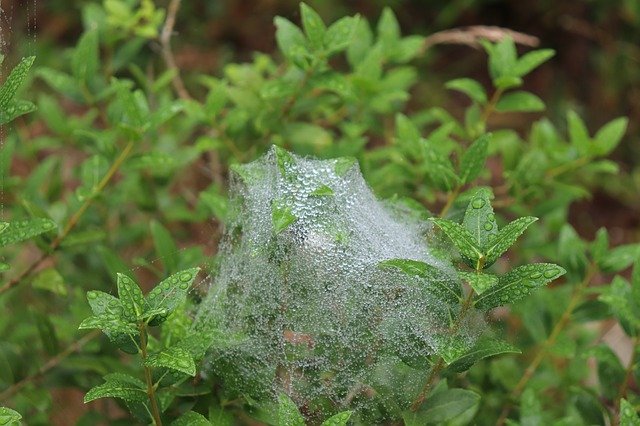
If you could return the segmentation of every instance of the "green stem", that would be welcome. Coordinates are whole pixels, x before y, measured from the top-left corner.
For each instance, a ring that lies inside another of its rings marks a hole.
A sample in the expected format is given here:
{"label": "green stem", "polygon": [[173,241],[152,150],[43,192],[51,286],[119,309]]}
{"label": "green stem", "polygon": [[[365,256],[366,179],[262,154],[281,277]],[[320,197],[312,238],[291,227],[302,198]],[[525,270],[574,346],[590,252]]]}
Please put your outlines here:
{"label": "green stem", "polygon": [[633,369],[635,364],[639,349],[640,343],[640,336],[637,336],[632,339],[632,351],[631,356],[629,362],[625,371],[625,375],[623,381],[620,386],[618,392],[616,399],[617,403],[613,410],[616,410],[613,424],[618,424],[620,415],[620,401],[625,398],[630,380],[633,373]]}
{"label": "green stem", "polygon": [[145,364],[148,356],[147,351],[147,331],[145,322],[139,322],[140,339],[141,343],[140,348],[145,377],[145,381],[147,386],[147,394],[150,401],[152,418],[156,426],[162,426],[162,423],[155,393],[155,388],[152,377],[151,369]]}

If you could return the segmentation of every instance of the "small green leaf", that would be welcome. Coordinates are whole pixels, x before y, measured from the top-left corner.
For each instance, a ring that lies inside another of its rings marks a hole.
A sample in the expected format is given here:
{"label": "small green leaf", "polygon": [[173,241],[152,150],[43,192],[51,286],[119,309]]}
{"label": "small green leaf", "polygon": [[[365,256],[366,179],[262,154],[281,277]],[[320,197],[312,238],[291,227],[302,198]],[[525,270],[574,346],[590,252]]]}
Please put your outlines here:
{"label": "small green leaf", "polygon": [[477,362],[482,359],[493,356],[505,353],[521,353],[521,351],[516,347],[506,342],[492,338],[483,338],[478,341],[475,346],[447,367],[448,370],[456,372],[462,372],[467,370]]}
{"label": "small green leaf", "polygon": [[71,59],[71,68],[74,76],[80,83],[85,83],[97,74],[99,69],[99,49],[98,30],[91,30],[83,33],[76,47],[73,52]]}
{"label": "small green leaf", "polygon": [[331,54],[342,51],[348,47],[354,38],[354,35],[358,25],[359,17],[344,17],[333,23],[327,30],[324,36],[324,47],[328,54]]}
{"label": "small green leaf", "polygon": [[138,334],[138,330],[135,324],[127,322],[117,314],[106,313],[101,315],[93,316],[84,319],[80,324],[78,328],[81,329],[101,329],[106,333],[136,335]]}
{"label": "small green leaf", "polygon": [[524,76],[548,60],[555,55],[555,51],[551,49],[541,49],[527,53],[518,59],[513,71],[516,76],[520,77]]}
{"label": "small green leaf", "polygon": [[437,218],[431,218],[430,220],[436,224],[451,240],[458,249],[463,257],[463,260],[471,267],[475,269],[482,264],[479,262],[484,259],[484,255],[481,248],[480,248],[475,244],[473,235],[465,228],[461,225],[455,222],[449,220]]}
{"label": "small green leaf", "polygon": [[584,123],[575,111],[569,111],[567,114],[567,118],[570,142],[577,149],[579,154],[584,155],[588,155],[590,150],[591,139]]}
{"label": "small green leaf", "polygon": [[517,239],[531,224],[538,220],[536,217],[522,217],[513,221],[499,231],[497,235],[488,242],[486,253],[485,267],[492,265]]}
{"label": "small green leaf", "polygon": [[604,254],[598,265],[603,272],[608,273],[617,273],[629,267],[640,255],[640,244],[629,244],[621,245],[611,249]]}
{"label": "small green leaf", "polygon": [[22,418],[21,414],[9,408],[5,407],[0,407],[0,426],[13,426],[20,423],[19,422]]}
{"label": "small green leaf", "polygon": [[400,270],[406,275],[419,277],[428,280],[428,285],[424,288],[428,291],[452,304],[459,302],[461,295],[460,285],[433,266],[424,262],[408,259],[391,259],[380,262],[378,265],[383,268],[391,268]]}
{"label": "small green leaf", "polygon": [[482,105],[487,102],[487,96],[486,92],[484,88],[480,83],[475,80],[467,78],[461,78],[448,81],[445,85],[446,89],[455,90],[461,92],[465,94],[475,101]]}
{"label": "small green leaf", "polygon": [[344,411],[334,415],[323,422],[320,426],[346,426],[354,411]]}
{"label": "small green leaf", "polygon": [[27,114],[36,110],[36,106],[31,102],[22,100],[12,100],[9,104],[5,109],[0,110],[0,125],[6,124],[18,117]]}
{"label": "small green leaf", "polygon": [[471,199],[466,209],[463,221],[463,225],[470,233],[473,237],[474,244],[486,253],[489,248],[491,241],[495,238],[498,233],[498,227],[495,219],[495,215],[492,207],[490,201],[493,197],[493,193],[489,189],[483,188],[477,191]]}
{"label": "small green leaf", "polygon": [[8,228],[5,224],[5,229],[0,235],[0,247],[29,239],[41,234],[52,231],[56,228],[56,224],[52,220],[43,218],[32,218],[32,219],[10,222]]}
{"label": "small green leaf", "polygon": [[148,323],[151,327],[161,324],[179,306],[185,301],[187,294],[199,271],[199,268],[192,268],[175,273],[164,280],[149,292],[146,297],[146,307],[145,312],[149,312],[153,310],[164,310],[164,314],[153,316]]}
{"label": "small green leaf", "polygon": [[196,373],[196,366],[193,358],[189,352],[182,348],[176,346],[167,348],[160,352],[149,356],[146,361],[146,365],[152,367],[162,367],[167,368],[181,372],[193,377]]}
{"label": "small green leaf", "polygon": [[84,398],[84,404],[100,398],[110,397],[122,399],[128,402],[145,402],[148,398],[146,391],[143,387],[143,384],[133,377],[122,374],[111,374],[104,377],[105,383],[97,386],[88,391]]}
{"label": "small green leaf", "polygon": [[417,412],[407,411],[403,413],[403,418],[406,426],[422,426],[433,423],[445,422],[454,418],[477,406],[480,400],[480,395],[472,391],[461,389],[448,389],[434,394],[429,397]]}
{"label": "small green leaf", "polygon": [[143,294],[140,288],[136,282],[125,274],[117,273],[117,284],[118,294],[123,310],[123,317],[128,321],[134,323],[140,319],[145,309],[145,303]]}
{"label": "small green leaf", "polygon": [[341,177],[345,176],[348,171],[357,163],[356,159],[352,157],[342,157],[335,159],[334,170],[336,174]]}
{"label": "small green leaf", "polygon": [[302,31],[295,25],[287,19],[280,17],[276,17],[274,21],[276,28],[276,41],[279,48],[282,53],[289,61],[298,66],[304,65],[304,59],[308,53],[307,48],[307,41]]}
{"label": "small green leaf", "polygon": [[300,3],[300,9],[303,29],[310,43],[311,47],[315,50],[321,49],[323,47],[323,43],[326,30],[326,27],[320,16],[314,10],[304,3]]}
{"label": "small green leaf", "polygon": [[[640,329],[640,299],[634,297],[640,292],[634,287],[633,289],[626,280],[620,276],[616,276],[609,286],[605,286],[598,299],[606,304],[611,308],[611,312],[618,318],[623,326],[625,326],[624,322],[630,325],[634,328],[636,327]],[[634,269],[634,274],[637,274]]]}
{"label": "small green leaf", "polygon": [[468,283],[478,295],[482,294],[488,289],[492,287],[498,283],[498,277],[492,274],[471,272],[462,271],[458,271],[460,278]]}
{"label": "small green leaf", "polygon": [[433,140],[427,139],[423,145],[423,149],[425,160],[425,168],[428,175],[438,189],[445,191],[451,191],[459,185],[460,181],[447,155],[436,149],[434,146]]}
{"label": "small green leaf", "polygon": [[498,283],[494,285],[483,293],[475,298],[475,305],[478,309],[487,310],[503,305],[515,302],[523,298],[536,289],[543,286],[566,273],[564,269],[554,264],[540,263],[521,266],[500,277]]}
{"label": "small green leaf", "polygon": [[640,426],[640,417],[635,409],[626,399],[622,398],[620,401],[620,408],[619,406],[620,414],[620,426]]}
{"label": "small green leaf", "polygon": [[319,197],[328,196],[333,196],[334,192],[331,188],[326,185],[322,185],[313,191],[310,195]]}
{"label": "small green leaf", "polygon": [[32,282],[32,286],[39,289],[46,290],[58,295],[63,296],[67,296],[67,290],[62,275],[54,268],[47,268],[37,273]]}
{"label": "small green leaf", "polygon": [[166,268],[166,272],[173,273],[178,269],[179,257],[179,251],[169,231],[161,224],[155,220],[152,220],[150,224],[150,229],[156,253],[162,260]]}
{"label": "small green leaf", "polygon": [[291,174],[291,169],[295,162],[290,152],[284,149],[274,145],[272,148],[276,160],[276,164],[282,176],[283,177],[288,178]]}
{"label": "small green leaf", "polygon": [[24,57],[20,62],[11,72],[0,89],[0,110],[4,113],[9,106],[14,97],[17,90],[22,84],[35,60],[35,56]]}
{"label": "small green leaf", "polygon": [[509,93],[500,98],[500,99],[496,105],[496,111],[501,112],[536,112],[545,110],[545,103],[537,96],[531,93],[523,91],[518,91]]}
{"label": "small green leaf", "polygon": [[505,37],[497,43],[491,43],[487,41],[483,41],[482,44],[486,51],[489,57],[489,71],[492,79],[495,80],[503,76],[510,76],[516,64],[517,58],[517,51],[513,39],[510,37]]}
{"label": "small green leaf", "polygon": [[278,426],[305,426],[304,418],[303,418],[294,402],[293,402],[289,396],[283,393],[280,393],[278,399]]}
{"label": "small green leaf", "polygon": [[382,43],[383,51],[390,52],[394,50],[401,37],[400,27],[395,15],[390,7],[385,7],[378,22],[377,29],[378,40]]}
{"label": "small green leaf", "polygon": [[211,423],[206,417],[199,413],[192,411],[187,412],[171,423],[171,426],[216,426]]}
{"label": "small green leaf", "polygon": [[595,146],[593,147],[594,155],[605,156],[612,152],[619,144],[627,129],[628,122],[628,118],[624,117],[620,117],[613,120],[606,124],[595,134],[594,139]]}
{"label": "small green leaf", "polygon": [[488,153],[488,146],[490,135],[483,135],[471,144],[467,150],[464,153],[460,161],[459,171],[459,176],[462,184],[466,184],[472,182],[480,173],[485,164]]}
{"label": "small green leaf", "polygon": [[272,220],[274,232],[277,235],[288,227],[297,220],[297,217],[294,215],[289,207],[278,202],[274,202],[272,206]]}

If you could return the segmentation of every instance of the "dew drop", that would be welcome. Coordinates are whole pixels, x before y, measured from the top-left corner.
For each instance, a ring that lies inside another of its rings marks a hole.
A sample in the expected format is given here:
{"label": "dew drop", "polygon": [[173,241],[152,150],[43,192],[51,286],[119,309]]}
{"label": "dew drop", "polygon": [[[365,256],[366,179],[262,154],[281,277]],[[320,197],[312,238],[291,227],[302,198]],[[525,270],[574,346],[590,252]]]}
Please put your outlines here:
{"label": "dew drop", "polygon": [[556,276],[557,274],[557,270],[555,269],[548,269],[543,273],[545,278],[552,278]]}
{"label": "dew drop", "polygon": [[493,224],[490,222],[486,222],[483,227],[486,231],[489,231],[493,229]]}
{"label": "dew drop", "polygon": [[531,280],[532,279],[537,279],[541,277],[543,275],[539,272],[535,272],[530,275]]}
{"label": "dew drop", "polygon": [[88,298],[94,300],[92,299],[97,299],[98,295],[96,292],[91,291],[87,293],[87,296]]}
{"label": "dew drop", "polygon": [[188,273],[184,273],[180,275],[180,280],[184,282],[187,282],[191,280],[192,278],[192,274]]}
{"label": "dew drop", "polygon": [[479,198],[472,200],[472,207],[476,209],[480,209],[485,206],[485,202],[483,199]]}

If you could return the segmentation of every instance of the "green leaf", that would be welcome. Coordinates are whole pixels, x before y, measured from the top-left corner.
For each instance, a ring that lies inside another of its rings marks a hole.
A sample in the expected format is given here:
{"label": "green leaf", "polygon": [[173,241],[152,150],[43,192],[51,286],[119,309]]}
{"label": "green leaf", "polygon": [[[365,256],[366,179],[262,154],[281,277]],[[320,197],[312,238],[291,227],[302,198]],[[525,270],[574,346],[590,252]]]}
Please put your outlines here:
{"label": "green leaf", "polygon": [[121,301],[113,295],[100,291],[93,290],[87,292],[87,299],[94,315],[99,316],[105,314],[121,315],[123,310]]}
{"label": "green leaf", "polygon": [[458,271],[460,278],[468,283],[479,296],[481,294],[498,283],[498,277],[492,274],[471,272],[462,271]]}
{"label": "green leaf", "polygon": [[280,50],[285,57],[294,64],[298,66],[304,66],[304,59],[307,54],[307,41],[302,31],[295,25],[287,19],[280,17],[276,17],[274,21],[276,28],[276,41]]}
{"label": "green leaf", "polygon": [[602,272],[609,273],[617,273],[629,267],[640,255],[640,244],[625,244],[614,248],[605,253],[598,265]]}
{"label": "green leaf", "polygon": [[475,80],[467,78],[461,78],[457,79],[451,80],[444,85],[448,89],[458,91],[463,93],[470,97],[474,101],[482,105],[487,102],[487,96],[486,92],[484,88],[480,83]]}
{"label": "green leaf", "polygon": [[67,289],[62,275],[54,268],[47,268],[37,273],[32,282],[32,286],[39,289],[46,290],[58,295],[63,296],[67,296]]}
{"label": "green leaf", "polygon": [[531,224],[538,220],[536,217],[522,217],[513,221],[499,231],[497,235],[488,242],[486,253],[485,267],[492,265],[517,239]]}
{"label": "green leaf", "polygon": [[179,251],[169,231],[161,224],[155,220],[152,220],[150,224],[150,229],[156,253],[160,257],[166,268],[167,272],[171,273],[176,271],[178,269],[179,257],[178,255]]}
{"label": "green leaf", "polygon": [[463,221],[463,225],[472,235],[474,244],[486,253],[490,245],[489,243],[495,238],[498,233],[498,227],[495,219],[495,215],[492,207],[489,201],[493,198],[493,194],[490,189],[482,188],[477,191],[471,199],[466,209]]}
{"label": "green leaf", "polygon": [[333,23],[327,30],[324,36],[324,47],[328,55],[345,50],[353,41],[360,17],[355,17],[344,17]]}
{"label": "green leaf", "polygon": [[624,117],[620,117],[611,121],[605,125],[595,134],[594,139],[595,146],[592,149],[595,155],[605,156],[612,152],[618,145],[626,132],[628,123],[628,118]]}
{"label": "green leaf", "polygon": [[32,102],[20,100],[12,100],[6,108],[0,110],[0,125],[6,124],[18,117],[27,114],[36,110],[36,106]]}
{"label": "green leaf", "polygon": [[597,363],[598,379],[602,395],[610,400],[614,400],[617,396],[619,385],[624,379],[625,375],[625,369],[621,363],[620,359],[612,349],[607,344],[599,344],[599,345],[588,348],[584,354],[586,356],[591,356],[595,357]]}
{"label": "green leaf", "polygon": [[323,422],[320,426],[346,426],[354,411],[344,411],[334,415]]}
{"label": "green leaf", "polygon": [[483,135],[471,144],[467,150],[464,153],[460,161],[459,171],[459,176],[462,184],[466,184],[472,182],[481,172],[485,164],[488,153],[488,146],[490,135]]}
{"label": "green leaf", "polygon": [[272,220],[274,232],[277,236],[279,234],[297,220],[297,217],[292,213],[291,208],[278,202],[274,202],[272,206]]}
{"label": "green leaf", "polygon": [[486,51],[489,57],[489,70],[491,77],[494,81],[500,77],[505,76],[511,76],[517,60],[517,53],[513,39],[510,37],[506,37],[494,44],[487,41],[483,41],[482,44]]}
{"label": "green leaf", "polygon": [[382,43],[383,51],[390,52],[394,50],[401,37],[400,27],[395,15],[390,7],[385,7],[378,22],[377,29],[378,40]]}
{"label": "green leaf", "polygon": [[320,16],[314,10],[304,3],[300,3],[300,9],[303,29],[311,46],[314,50],[318,50],[323,47],[326,27]]}
{"label": "green leaf", "polygon": [[520,77],[524,76],[548,60],[555,55],[555,51],[551,49],[541,49],[527,53],[518,59],[516,65],[512,71],[516,76]]}
{"label": "green leaf", "polygon": [[104,377],[105,383],[97,386],[88,391],[84,398],[84,404],[100,398],[110,397],[122,399],[128,402],[145,402],[148,398],[146,391],[143,384],[133,377],[122,374],[111,374]]}
{"label": "green leaf", "polygon": [[303,418],[294,402],[293,402],[289,396],[283,393],[280,393],[278,399],[278,426],[305,426],[304,418]]}
{"label": "green leaf", "polygon": [[458,249],[463,257],[463,260],[472,268],[477,269],[481,265],[480,260],[485,258],[481,249],[475,244],[473,235],[465,228],[461,225],[455,222],[449,220],[437,218],[431,218],[430,220],[438,226],[451,240]]}
{"label": "green leaf", "polygon": [[582,155],[589,155],[591,139],[584,123],[575,111],[569,111],[567,114],[567,118],[570,142],[578,151]]}
{"label": "green leaf", "polygon": [[11,72],[3,84],[0,88],[0,111],[4,114],[6,114],[7,109],[14,97],[17,90],[22,84],[35,60],[35,56],[24,57],[20,62]]}
{"label": "green leaf", "polygon": [[84,319],[80,324],[78,328],[81,329],[102,329],[105,333],[136,335],[138,334],[138,330],[135,324],[125,321],[119,314],[105,313],[103,314],[89,317]]}
{"label": "green leaf", "polygon": [[620,414],[620,426],[640,426],[640,417],[635,409],[626,399],[622,398],[620,401],[620,408],[619,406]]}
{"label": "green leaf", "polygon": [[405,275],[420,277],[428,280],[428,285],[424,288],[428,291],[431,292],[452,304],[459,302],[461,295],[461,290],[459,284],[454,281],[433,266],[424,262],[408,259],[390,259],[380,262],[378,265],[383,268],[391,268],[401,270]]}
{"label": "green leaf", "polygon": [[291,153],[284,149],[274,145],[272,148],[276,160],[276,164],[283,178],[287,178],[291,176],[291,169],[295,163],[295,161],[292,156]]}
{"label": "green leaf", "polygon": [[[609,286],[605,286],[598,299],[608,305],[615,317],[619,319],[623,326],[625,321],[634,328],[636,327],[640,329],[640,300],[636,297],[640,292],[637,288],[637,284],[634,284],[633,289],[623,277],[616,276]],[[634,269],[634,275],[637,275],[636,269],[640,269],[636,266]]]}
{"label": "green leaf", "polygon": [[321,185],[321,186],[314,190],[310,195],[319,197],[328,196],[333,196],[334,192],[331,188],[326,185]]}
{"label": "green leaf", "polygon": [[427,140],[423,145],[425,161],[425,168],[427,173],[438,189],[445,191],[451,191],[459,185],[460,181],[448,157],[433,146],[433,140]]}
{"label": "green leaf", "polygon": [[148,321],[149,326],[155,326],[161,324],[179,306],[185,301],[187,294],[199,271],[199,268],[192,268],[175,273],[161,282],[146,295],[146,312],[158,310],[164,310],[165,314],[154,314]]}
{"label": "green leaf", "polygon": [[91,30],[83,33],[77,45],[73,51],[71,59],[71,67],[73,75],[79,82],[86,83],[89,79],[98,74],[99,68],[99,49],[98,30]]}
{"label": "green leaf", "polygon": [[118,295],[122,305],[123,311],[123,318],[130,322],[134,323],[140,319],[145,309],[145,303],[143,294],[138,284],[125,274],[117,273],[117,283]]}
{"label": "green leaf", "polygon": [[480,395],[472,391],[461,389],[448,389],[434,394],[429,397],[417,412],[407,411],[403,413],[403,418],[406,426],[424,426],[425,424],[443,422],[453,419],[471,409],[479,403],[480,399]]}
{"label": "green leaf", "polygon": [[447,367],[448,370],[456,372],[462,372],[467,370],[477,362],[482,359],[493,356],[505,353],[521,353],[521,351],[516,347],[506,342],[492,338],[482,338],[477,342],[475,346]]}
{"label": "green leaf", "polygon": [[347,59],[353,70],[356,69],[359,65],[367,56],[367,54],[371,48],[373,41],[373,34],[370,26],[366,19],[359,19],[355,26],[355,31],[352,40],[347,49]]}
{"label": "green leaf", "polygon": [[158,353],[150,355],[147,359],[145,365],[152,367],[162,367],[167,368],[181,372],[193,377],[196,373],[196,367],[194,359],[186,349],[175,347],[169,347]]}
{"label": "green leaf", "polygon": [[537,96],[531,93],[523,91],[517,91],[515,92],[508,93],[501,97],[496,106],[496,111],[501,112],[535,112],[542,111],[546,108],[544,102]]}
{"label": "green leaf", "polygon": [[171,423],[171,426],[211,426],[212,424],[206,417],[199,413],[192,411],[187,412]]}
{"label": "green leaf", "polygon": [[0,247],[29,239],[41,234],[52,231],[56,228],[56,224],[52,220],[44,218],[34,218],[30,219],[10,222],[8,228],[5,224],[5,229],[0,235]]}
{"label": "green leaf", "polygon": [[474,299],[475,305],[478,309],[487,310],[503,305],[515,302],[523,298],[536,289],[543,286],[566,273],[564,269],[554,264],[542,263],[531,264],[518,267],[505,275],[501,276],[496,284]]}
{"label": "green leaf", "polygon": [[21,414],[9,408],[5,407],[0,407],[0,426],[14,426],[15,424],[19,424],[19,422],[22,418]]}

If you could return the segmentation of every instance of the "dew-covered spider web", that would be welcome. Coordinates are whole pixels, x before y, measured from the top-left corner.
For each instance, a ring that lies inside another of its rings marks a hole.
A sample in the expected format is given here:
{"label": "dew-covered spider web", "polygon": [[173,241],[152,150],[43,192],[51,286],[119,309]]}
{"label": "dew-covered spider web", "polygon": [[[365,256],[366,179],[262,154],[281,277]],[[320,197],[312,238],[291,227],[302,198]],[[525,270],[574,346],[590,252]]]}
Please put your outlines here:
{"label": "dew-covered spider web", "polygon": [[[425,239],[429,227],[401,208],[378,201],[364,180],[356,163],[345,160],[320,160],[303,158],[274,148],[261,159],[236,169],[231,178],[231,198],[235,213],[221,244],[219,269],[196,320],[196,327],[215,325],[227,335],[242,335],[241,343],[211,350],[207,370],[223,381],[223,389],[258,400],[271,399],[280,392],[286,392],[309,418],[344,409],[370,410],[383,416],[391,404],[396,408],[408,405],[405,395],[389,401],[389,395],[417,393],[424,377],[426,358],[434,353],[450,325],[452,307],[433,296],[428,279],[409,276],[397,270],[379,267],[379,262],[391,259],[410,259],[427,263],[437,268],[444,279],[457,281],[452,265],[431,255]],[[382,387],[394,387],[397,380],[410,389],[388,389],[384,400],[377,400]],[[290,223],[280,231],[277,224],[283,210]],[[476,333],[471,327],[463,327],[462,335],[471,341]]]}

